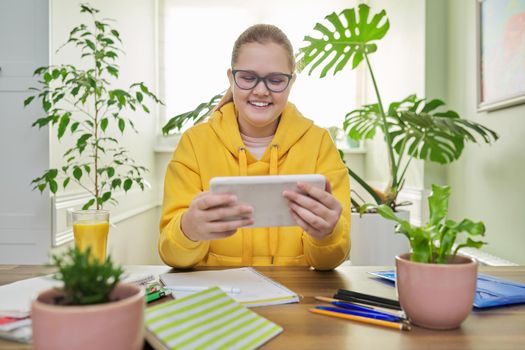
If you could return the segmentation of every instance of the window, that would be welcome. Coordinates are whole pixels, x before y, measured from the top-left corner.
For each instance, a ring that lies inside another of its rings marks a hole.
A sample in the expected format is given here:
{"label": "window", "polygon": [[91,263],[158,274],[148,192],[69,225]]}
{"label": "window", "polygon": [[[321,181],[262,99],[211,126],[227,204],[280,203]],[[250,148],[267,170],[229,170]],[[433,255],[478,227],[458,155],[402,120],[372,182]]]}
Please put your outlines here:
{"label": "window", "polygon": [[[161,57],[160,68],[162,97],[167,106],[161,124],[165,123],[170,117],[190,110],[228,87],[226,71],[230,66],[231,52],[234,42],[240,33],[252,24],[261,23],[274,24],[283,30],[292,42],[295,52],[304,45],[303,39],[305,35],[311,34],[315,23],[322,21],[326,15],[353,6],[352,2],[339,0],[327,2],[316,0],[268,0],[264,1],[240,0],[166,0],[162,1],[160,26],[161,36]],[[356,107],[356,99],[360,92],[357,88],[357,72],[348,67],[334,77],[330,71],[329,76],[322,79],[318,78],[318,70],[311,77],[305,72],[298,75],[289,99],[306,116],[322,127],[337,126],[342,127],[344,115]]]}

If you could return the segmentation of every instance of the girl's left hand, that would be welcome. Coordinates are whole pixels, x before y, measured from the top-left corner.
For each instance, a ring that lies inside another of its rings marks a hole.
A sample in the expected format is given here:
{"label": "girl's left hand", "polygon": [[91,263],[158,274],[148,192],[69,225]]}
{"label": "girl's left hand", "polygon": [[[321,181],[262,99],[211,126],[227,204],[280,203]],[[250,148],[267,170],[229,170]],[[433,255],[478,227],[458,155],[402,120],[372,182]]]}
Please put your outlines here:
{"label": "girl's left hand", "polygon": [[306,183],[298,183],[298,188],[306,194],[299,193],[287,190],[283,192],[283,196],[288,200],[292,215],[297,224],[313,237],[319,240],[324,238],[332,233],[338,221],[342,211],[341,203],[331,194],[331,186],[327,179],[325,190]]}

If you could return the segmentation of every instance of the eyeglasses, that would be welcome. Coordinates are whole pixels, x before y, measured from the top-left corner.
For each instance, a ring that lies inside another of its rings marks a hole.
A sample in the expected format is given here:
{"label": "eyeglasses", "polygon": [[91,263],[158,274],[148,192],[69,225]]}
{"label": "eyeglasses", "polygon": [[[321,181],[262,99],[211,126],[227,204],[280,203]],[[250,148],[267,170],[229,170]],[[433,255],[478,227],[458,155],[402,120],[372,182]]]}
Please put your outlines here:
{"label": "eyeglasses", "polygon": [[257,86],[260,81],[263,81],[267,89],[272,92],[277,93],[284,91],[288,86],[292,77],[292,74],[278,73],[271,73],[263,77],[258,76],[257,74],[252,71],[244,70],[232,70],[233,77],[236,85],[241,89],[245,90],[249,90],[253,89]]}

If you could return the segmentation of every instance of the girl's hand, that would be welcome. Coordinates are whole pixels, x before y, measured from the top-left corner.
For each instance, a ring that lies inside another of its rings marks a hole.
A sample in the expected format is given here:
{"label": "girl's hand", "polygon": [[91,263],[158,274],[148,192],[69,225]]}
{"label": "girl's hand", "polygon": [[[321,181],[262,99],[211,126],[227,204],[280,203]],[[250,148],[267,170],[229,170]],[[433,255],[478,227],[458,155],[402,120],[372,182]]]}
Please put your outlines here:
{"label": "girl's hand", "polygon": [[306,194],[301,194],[294,191],[285,190],[282,195],[288,200],[292,215],[296,223],[310,235],[319,240],[324,238],[332,233],[338,221],[342,211],[341,203],[331,194],[331,186],[327,180],[325,189],[321,189],[306,183],[298,183],[298,188]]}
{"label": "girl's hand", "polygon": [[[234,234],[238,228],[252,224],[253,220],[251,216],[253,210],[250,206],[237,203],[237,197],[227,194],[213,194],[209,192],[202,192],[193,199],[188,209],[183,215],[181,221],[181,228],[183,232],[189,239],[194,241],[211,240],[225,238]],[[233,221],[231,217],[237,217]]]}

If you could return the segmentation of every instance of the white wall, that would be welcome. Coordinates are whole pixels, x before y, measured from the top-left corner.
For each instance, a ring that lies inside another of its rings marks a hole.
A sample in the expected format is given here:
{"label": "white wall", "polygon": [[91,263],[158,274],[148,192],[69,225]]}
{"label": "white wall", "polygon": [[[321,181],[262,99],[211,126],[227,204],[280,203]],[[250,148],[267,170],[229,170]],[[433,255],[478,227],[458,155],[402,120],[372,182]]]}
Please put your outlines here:
{"label": "white wall", "polygon": [[[119,140],[119,145],[127,148],[137,163],[150,169],[145,178],[153,186],[143,191],[133,190],[119,198],[120,204],[117,208],[108,207],[111,211],[111,221],[116,223],[116,227],[111,228],[109,238],[108,249],[118,263],[138,264],[159,263],[156,247],[159,217],[154,147],[157,127],[157,108],[150,108],[151,114],[140,112],[126,114],[132,118],[138,133],[129,132],[122,137],[118,131],[115,135]],[[115,0],[111,1],[91,0],[90,5],[100,10],[101,18],[110,18],[115,20],[113,26],[120,32],[125,53],[119,57],[120,78],[113,86],[126,89],[132,83],[142,81],[157,93],[156,73],[157,67],[157,43],[156,30],[157,26],[156,1],[140,0]],[[90,20],[89,14],[80,14],[79,2],[67,0],[51,0],[51,24],[50,35],[52,52],[51,64],[75,64],[85,66],[74,47],[67,47],[57,53],[54,51],[67,40],[69,32],[73,27]],[[57,216],[55,231],[61,233],[65,241],[71,237],[70,227],[66,227],[66,208],[79,206],[75,200],[81,191],[73,186],[57,196]],[[62,163],[62,155],[67,148],[71,146],[72,138],[66,137],[59,143],[53,133],[51,140],[51,167],[59,167]]]}
{"label": "white wall", "polygon": [[484,221],[487,227],[486,240],[489,244],[483,248],[485,251],[520,264],[525,264],[525,203],[525,154],[523,150],[525,146],[525,104],[488,113],[478,113],[476,109],[476,44],[475,1],[460,1],[448,0],[449,27],[448,36],[448,98],[450,106],[461,114],[498,132],[501,138],[492,146],[480,145],[471,145],[467,146],[460,160],[449,167],[447,181],[452,187],[450,210],[455,218],[460,219],[465,217]]}

